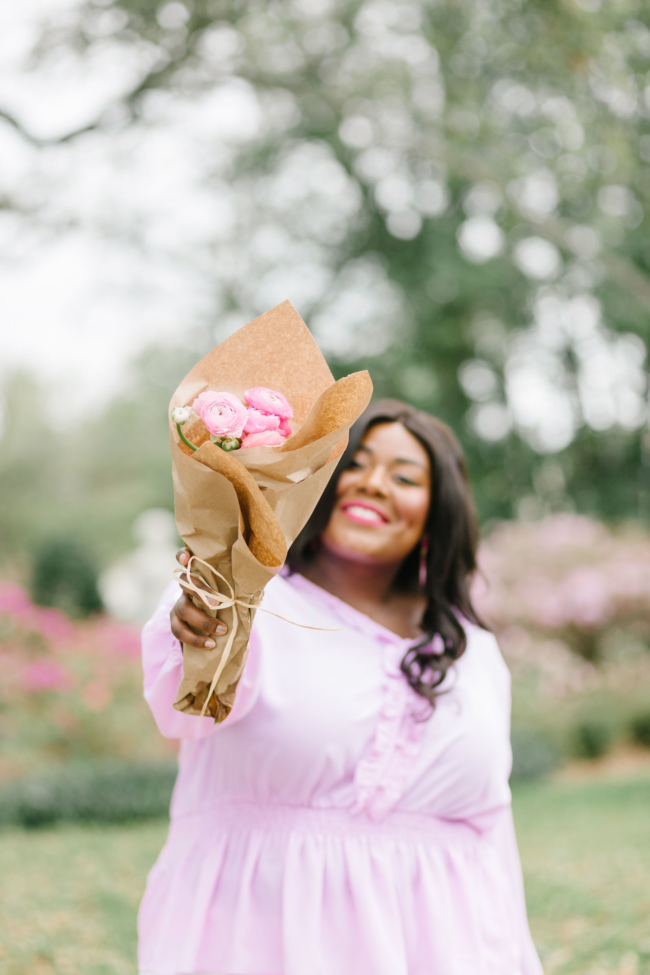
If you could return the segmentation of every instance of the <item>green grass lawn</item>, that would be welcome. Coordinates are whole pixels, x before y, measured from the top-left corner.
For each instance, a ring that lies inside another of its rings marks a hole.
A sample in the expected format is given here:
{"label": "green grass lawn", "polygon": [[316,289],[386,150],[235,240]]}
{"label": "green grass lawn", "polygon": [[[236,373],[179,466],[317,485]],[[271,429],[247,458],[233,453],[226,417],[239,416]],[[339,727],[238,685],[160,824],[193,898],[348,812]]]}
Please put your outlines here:
{"label": "green grass lawn", "polygon": [[56,828],[30,831],[7,830],[0,833],[0,971],[4,975],[134,975],[136,946],[135,918],[147,873],[164,842],[166,823],[153,822],[126,826],[104,827],[62,825]]}
{"label": "green grass lawn", "polygon": [[531,928],[547,973],[598,975],[613,973],[617,975],[650,975],[650,776],[631,780],[536,784],[518,788],[515,794],[515,813],[520,849],[524,868]]}
{"label": "green grass lawn", "polygon": [[[581,783],[547,782],[517,788],[515,795],[515,813],[526,878],[531,924],[547,973],[563,975],[650,975],[650,776],[634,780]],[[159,822],[110,828],[66,826],[40,831],[5,831],[0,834],[0,972],[4,975],[135,975],[135,915],[147,872],[165,839],[166,825]]]}

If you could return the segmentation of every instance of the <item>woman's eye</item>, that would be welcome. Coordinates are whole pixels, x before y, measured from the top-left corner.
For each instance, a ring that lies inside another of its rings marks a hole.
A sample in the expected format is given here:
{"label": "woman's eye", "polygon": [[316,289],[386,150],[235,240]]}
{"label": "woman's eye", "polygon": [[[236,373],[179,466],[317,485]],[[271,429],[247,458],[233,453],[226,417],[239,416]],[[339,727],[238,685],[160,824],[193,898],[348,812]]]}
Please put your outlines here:
{"label": "woman's eye", "polygon": [[358,461],[356,459],[352,459],[349,464],[348,469],[362,469],[362,464]]}
{"label": "woman's eye", "polygon": [[404,476],[400,475],[396,475],[395,480],[399,483],[406,484],[412,486],[420,486],[417,482]]}

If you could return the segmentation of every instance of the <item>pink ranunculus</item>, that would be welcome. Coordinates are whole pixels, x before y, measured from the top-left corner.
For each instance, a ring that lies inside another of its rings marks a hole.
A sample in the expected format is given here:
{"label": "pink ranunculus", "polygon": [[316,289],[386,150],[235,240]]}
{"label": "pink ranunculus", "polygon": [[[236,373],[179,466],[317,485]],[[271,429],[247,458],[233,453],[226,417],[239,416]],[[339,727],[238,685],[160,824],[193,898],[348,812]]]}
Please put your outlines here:
{"label": "pink ranunculus", "polygon": [[277,430],[281,424],[281,420],[277,415],[266,413],[254,408],[249,408],[248,413],[248,417],[243,431],[248,434],[254,434]]}
{"label": "pink ranunculus", "polygon": [[291,436],[293,431],[292,430],[288,420],[284,418],[280,420],[280,424],[278,428],[279,432],[282,433],[285,438]]}
{"label": "pink ranunculus", "polygon": [[284,443],[285,437],[277,430],[269,430],[257,433],[245,433],[241,443],[242,448],[248,447],[271,446],[278,446]]}
{"label": "pink ranunculus", "polygon": [[236,438],[241,437],[248,415],[248,410],[236,395],[225,392],[204,391],[192,403],[192,409],[201,419],[210,433],[217,437],[228,436]]}
{"label": "pink ranunculus", "polygon": [[245,400],[248,406],[266,413],[272,414],[284,419],[290,419],[293,415],[293,409],[283,394],[277,391],[263,387],[255,387],[246,391],[244,395]]}

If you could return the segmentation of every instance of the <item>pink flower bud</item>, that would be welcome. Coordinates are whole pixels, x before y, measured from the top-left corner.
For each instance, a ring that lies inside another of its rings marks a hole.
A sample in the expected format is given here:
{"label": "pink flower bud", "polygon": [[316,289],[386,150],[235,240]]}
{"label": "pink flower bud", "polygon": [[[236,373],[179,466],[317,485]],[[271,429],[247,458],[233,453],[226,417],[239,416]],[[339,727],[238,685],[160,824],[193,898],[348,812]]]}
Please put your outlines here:
{"label": "pink flower bud", "polygon": [[269,446],[279,446],[284,442],[285,438],[278,430],[268,430],[257,433],[246,433],[243,437],[241,446],[244,448],[248,447]]}

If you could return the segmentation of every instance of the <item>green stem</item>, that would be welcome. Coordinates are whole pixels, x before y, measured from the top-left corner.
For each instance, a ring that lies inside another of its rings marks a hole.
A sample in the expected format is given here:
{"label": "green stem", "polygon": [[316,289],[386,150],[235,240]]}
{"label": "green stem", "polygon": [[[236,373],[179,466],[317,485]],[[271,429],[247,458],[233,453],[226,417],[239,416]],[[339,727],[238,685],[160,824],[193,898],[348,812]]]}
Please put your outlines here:
{"label": "green stem", "polygon": [[193,451],[196,451],[198,448],[189,441],[182,432],[181,425],[177,423],[176,424],[179,436],[183,443]]}

